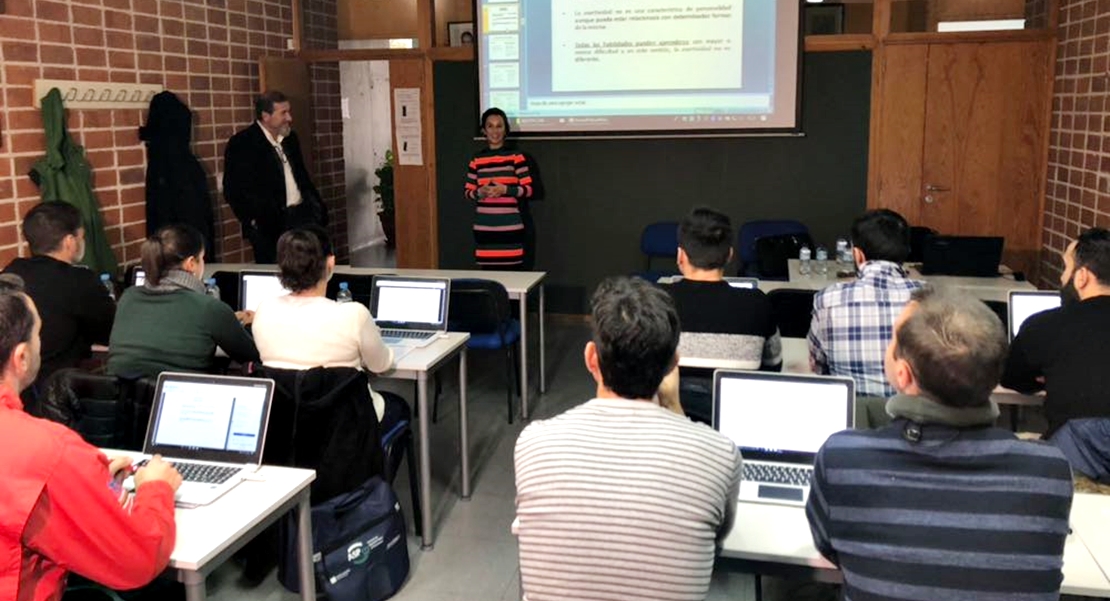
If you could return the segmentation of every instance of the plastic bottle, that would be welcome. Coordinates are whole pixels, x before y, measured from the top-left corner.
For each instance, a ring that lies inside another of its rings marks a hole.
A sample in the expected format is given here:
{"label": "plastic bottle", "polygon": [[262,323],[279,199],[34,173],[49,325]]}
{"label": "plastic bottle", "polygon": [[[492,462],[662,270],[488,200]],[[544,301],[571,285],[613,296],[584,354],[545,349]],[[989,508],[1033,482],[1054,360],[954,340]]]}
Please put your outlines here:
{"label": "plastic bottle", "polygon": [[799,273],[804,276],[810,275],[812,269],[811,262],[811,249],[807,246],[802,246],[799,252]]}
{"label": "plastic bottle", "polygon": [[815,273],[824,276],[828,274],[828,253],[824,246],[818,246],[816,251],[815,258],[816,263],[815,266]]}
{"label": "plastic bottle", "polygon": [[205,280],[205,294],[213,297],[217,299],[221,298],[219,289],[216,283],[215,278],[209,278]]}
{"label": "plastic bottle", "polygon": [[101,282],[107,291],[110,297],[114,302],[117,298],[114,283],[112,282],[111,275],[107,273],[101,273],[100,278]]}
{"label": "plastic bottle", "polygon": [[345,303],[353,301],[352,293],[350,291],[348,282],[339,282],[339,288],[336,299],[338,303]]}

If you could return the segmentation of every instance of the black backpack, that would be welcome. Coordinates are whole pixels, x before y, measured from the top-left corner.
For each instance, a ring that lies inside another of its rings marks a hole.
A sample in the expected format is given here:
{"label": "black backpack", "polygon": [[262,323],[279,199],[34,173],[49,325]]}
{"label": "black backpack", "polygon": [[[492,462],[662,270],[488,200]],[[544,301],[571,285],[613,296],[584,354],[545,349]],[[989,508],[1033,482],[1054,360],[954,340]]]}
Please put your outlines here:
{"label": "black backpack", "polygon": [[798,258],[800,249],[804,246],[812,246],[812,240],[808,234],[781,234],[777,235],[760,237],[755,241],[756,259],[759,271],[758,277],[762,279],[785,279],[789,277],[788,264],[787,259]]}

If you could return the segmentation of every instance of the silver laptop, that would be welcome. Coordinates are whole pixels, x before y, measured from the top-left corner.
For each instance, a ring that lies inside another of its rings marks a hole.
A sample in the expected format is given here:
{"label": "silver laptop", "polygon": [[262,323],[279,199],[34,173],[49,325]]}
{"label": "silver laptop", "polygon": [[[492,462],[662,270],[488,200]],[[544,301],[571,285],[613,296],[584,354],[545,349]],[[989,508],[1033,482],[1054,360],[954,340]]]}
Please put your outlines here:
{"label": "silver laptop", "polygon": [[740,277],[725,277],[724,279],[732,288],[749,289],[758,289],[758,278]]}
{"label": "silver laptop", "polygon": [[381,336],[386,344],[393,347],[421,347],[431,343],[439,335],[447,332],[447,323],[450,280],[443,278],[424,278],[397,276],[376,276],[373,281],[371,296],[370,311],[381,331]]}
{"label": "silver laptop", "polygon": [[854,415],[854,385],[850,378],[743,371],[717,370],[714,375],[713,426],[736,443],[743,457],[743,471],[739,494],[740,501],[804,505],[808,497],[816,453],[830,435],[852,427]]}
{"label": "silver laptop", "polygon": [[143,450],[147,456],[160,454],[180,472],[184,480],[175,497],[176,504],[185,507],[204,506],[214,501],[260,467],[274,390],[274,381],[265,379],[165,372],[159,375]]}
{"label": "silver laptop", "polygon": [[132,279],[131,286],[141,287],[145,285],[146,277],[144,269],[140,268],[136,268],[132,274]]}
{"label": "silver laptop", "polygon": [[261,302],[267,299],[290,294],[282,285],[278,273],[262,271],[240,271],[240,310],[255,311]]}
{"label": "silver laptop", "polygon": [[1055,291],[1010,291],[1008,306],[1008,328],[1011,342],[1016,337],[1025,321],[1031,316],[1041,312],[1061,307],[1061,300],[1060,293]]}

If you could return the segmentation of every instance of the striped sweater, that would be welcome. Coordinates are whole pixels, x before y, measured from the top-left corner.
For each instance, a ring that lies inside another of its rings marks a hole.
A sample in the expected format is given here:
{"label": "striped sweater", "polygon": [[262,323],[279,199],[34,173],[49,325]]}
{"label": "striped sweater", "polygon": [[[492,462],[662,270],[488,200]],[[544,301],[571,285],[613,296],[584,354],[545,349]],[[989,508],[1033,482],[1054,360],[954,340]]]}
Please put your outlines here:
{"label": "striped sweater", "polygon": [[[532,180],[527,159],[524,154],[504,147],[499,149],[487,148],[477,153],[469,163],[465,192],[466,198],[475,202],[475,218],[473,228],[476,244],[475,257],[478,264],[486,266],[515,266],[524,263],[524,225],[521,217],[519,201],[532,196]],[[480,197],[479,188],[491,184],[505,185],[506,192],[500,196]]]}
{"label": "striped sweater", "polygon": [[707,595],[717,544],[731,527],[736,506],[741,460],[738,450],[728,438],[703,425],[696,424],[648,401],[596,398],[555,418],[530,424],[519,437],[515,451],[517,521],[513,528],[519,539],[522,586],[528,601],[645,599],[666,600],[698,600]]}
{"label": "striped sweater", "polygon": [[[841,432],[830,437],[818,454],[807,513],[817,549],[843,570],[845,599],[856,601],[933,600],[1034,601],[1059,599],[1062,561],[1072,495],[1072,478],[1067,462],[1058,450],[1042,443],[1019,441],[1009,432],[987,425],[958,426],[901,417],[880,430]],[[906,415],[897,408],[939,404],[917,397],[897,396],[887,404],[892,414]]]}

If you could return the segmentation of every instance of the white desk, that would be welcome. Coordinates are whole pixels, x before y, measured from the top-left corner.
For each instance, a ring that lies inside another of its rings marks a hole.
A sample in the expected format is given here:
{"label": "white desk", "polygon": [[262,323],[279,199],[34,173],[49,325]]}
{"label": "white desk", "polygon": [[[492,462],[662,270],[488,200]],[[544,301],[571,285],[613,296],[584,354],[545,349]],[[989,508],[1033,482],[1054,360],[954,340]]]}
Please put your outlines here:
{"label": "white desk", "polygon": [[[841,573],[816,550],[803,507],[740,502],[734,527],[723,543],[720,566],[730,569],[760,574],[805,577],[825,582],[841,582]],[[1064,555],[1062,594],[1110,597],[1110,581],[1100,568],[1084,540],[1074,533],[1067,538]],[[1075,494],[1077,499],[1091,495]],[[1103,524],[1110,514],[1103,515]],[[1077,510],[1073,508],[1073,522]]]}
{"label": "white desk", "polygon": [[[292,509],[298,508],[298,554],[302,601],[316,601],[312,555],[311,510],[309,498],[311,482],[316,478],[313,470],[268,466],[263,466],[256,474],[257,478],[241,482],[210,505],[201,507],[175,510],[176,540],[168,568],[176,571],[178,580],[185,584],[187,601],[203,601],[206,597],[205,578],[252,539]],[[104,453],[109,457],[128,455],[134,457],[139,453],[104,449]]]}
{"label": "white desk", "polygon": [[1074,535],[1078,536],[1086,546],[1105,577],[1110,580],[1110,539],[1107,535],[1106,531],[1110,521],[1110,495],[1090,494],[1075,494],[1071,514],[1071,525]]}
{"label": "white desk", "polygon": [[466,333],[449,332],[446,336],[438,339],[425,347],[414,349],[400,358],[391,371],[380,374],[376,377],[406,380],[415,380],[417,384],[417,410],[419,417],[419,460],[421,487],[420,508],[423,526],[422,539],[422,548],[429,549],[434,545],[434,529],[431,500],[430,423],[430,409],[428,401],[428,377],[458,354],[459,359],[460,457],[461,476],[460,481],[461,495],[464,499],[470,497],[470,484],[468,432],[466,343],[470,336]]}
{"label": "white desk", "polygon": [[[546,276],[545,272],[486,271],[476,270],[441,270],[382,268],[363,268],[337,264],[335,274],[372,275],[378,274],[423,277],[437,277],[453,279],[485,279],[499,282],[506,288],[509,298],[518,301],[521,327],[520,355],[521,389],[521,416],[527,421],[529,414],[527,299],[532,290],[538,288],[539,380],[539,392],[546,393],[545,327],[545,299],[543,281]],[[205,279],[218,271],[238,272],[244,270],[278,271],[276,265],[210,263],[205,265]]]}

